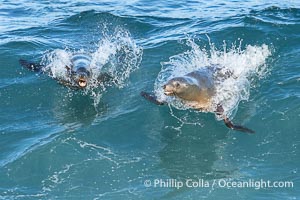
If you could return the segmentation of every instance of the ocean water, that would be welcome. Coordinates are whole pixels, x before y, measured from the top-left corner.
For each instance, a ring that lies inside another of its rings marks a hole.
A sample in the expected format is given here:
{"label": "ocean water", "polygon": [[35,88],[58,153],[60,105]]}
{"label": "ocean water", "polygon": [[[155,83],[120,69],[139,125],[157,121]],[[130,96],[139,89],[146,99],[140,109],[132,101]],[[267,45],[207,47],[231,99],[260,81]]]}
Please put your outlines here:
{"label": "ocean water", "polygon": [[[300,2],[295,0],[251,1],[222,0],[202,1],[177,1],[117,0],[97,2],[89,0],[81,1],[57,0],[53,1],[3,0],[0,4],[0,148],[0,199],[300,199],[300,135],[300,86]],[[226,114],[235,122],[253,129],[256,133],[252,135],[230,130],[212,113],[201,113],[186,108],[182,103],[162,94],[161,85],[169,79],[215,63],[234,73],[236,77],[217,84],[216,102],[222,102]],[[113,73],[116,80],[113,84],[94,86],[84,91],[73,90],[58,84],[53,78],[43,74],[37,74],[22,68],[17,61],[22,58],[42,63],[57,77],[62,76],[61,71],[71,55],[77,52],[89,54],[95,67]],[[148,102],[140,96],[140,91],[151,91],[170,105],[158,106]],[[233,185],[250,181],[249,187]],[[268,181],[272,184],[268,187],[259,183]],[[292,185],[279,185],[287,182]]]}

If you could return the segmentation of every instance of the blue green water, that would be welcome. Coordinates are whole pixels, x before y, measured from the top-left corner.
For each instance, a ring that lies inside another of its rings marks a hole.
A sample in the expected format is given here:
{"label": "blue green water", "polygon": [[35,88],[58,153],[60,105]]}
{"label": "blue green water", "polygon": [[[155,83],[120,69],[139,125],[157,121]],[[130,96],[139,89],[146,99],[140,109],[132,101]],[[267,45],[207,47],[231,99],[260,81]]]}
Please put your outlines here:
{"label": "blue green water", "polygon": [[[81,1],[17,1],[5,0],[0,3],[0,199],[300,199],[300,145],[300,86],[300,2],[284,0],[262,1],[152,1],[142,0],[97,2],[89,0]],[[229,65],[243,76],[220,90],[221,99],[234,90],[228,101],[228,113],[234,121],[255,130],[257,134],[251,135],[230,130],[211,113],[201,113],[183,109],[177,104],[159,107],[148,102],[138,94],[143,90],[159,93],[159,85],[173,73],[182,73],[207,63]],[[39,75],[21,68],[18,62],[20,57],[53,65],[65,58],[59,53],[52,57],[54,51],[65,53],[81,51],[93,55],[97,62],[116,73],[120,83],[86,92],[70,90],[46,75]],[[157,179],[184,181],[189,179],[196,180],[202,179],[211,183],[221,180],[232,181],[262,180],[293,182],[293,187],[275,188],[193,187],[155,187],[154,183]],[[115,53],[127,45],[122,55]],[[149,180],[152,185],[147,188],[144,183]]]}

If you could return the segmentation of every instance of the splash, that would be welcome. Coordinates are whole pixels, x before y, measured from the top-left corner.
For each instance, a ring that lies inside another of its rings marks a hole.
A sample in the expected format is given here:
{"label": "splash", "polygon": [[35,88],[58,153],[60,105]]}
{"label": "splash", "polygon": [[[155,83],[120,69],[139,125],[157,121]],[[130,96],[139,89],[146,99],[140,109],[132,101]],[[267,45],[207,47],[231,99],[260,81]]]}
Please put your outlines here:
{"label": "splash", "polygon": [[177,109],[190,109],[183,102],[175,98],[164,95],[162,87],[167,81],[175,77],[182,76],[192,71],[211,66],[218,65],[224,73],[225,72],[229,71],[233,74],[228,78],[221,81],[215,81],[216,94],[213,98],[213,106],[222,105],[225,113],[228,117],[232,118],[237,110],[238,105],[240,101],[249,99],[252,80],[256,78],[263,78],[267,72],[266,59],[272,54],[268,46],[264,44],[260,46],[255,46],[247,45],[243,50],[241,39],[238,46],[233,44],[231,48],[227,48],[227,44],[224,42],[222,50],[218,50],[209,40],[209,51],[204,48],[201,49],[192,39],[188,39],[186,44],[190,49],[183,53],[170,57],[169,61],[161,63],[162,68],[155,82],[154,88],[156,96],[162,101],[166,101]]}
{"label": "splash", "polygon": [[[103,31],[102,35],[103,35],[102,39],[99,41],[95,50],[83,49],[78,50],[62,49],[58,49],[48,52],[44,55],[41,63],[45,66],[44,70],[48,75],[57,80],[69,81],[70,80],[66,66],[71,66],[71,60],[73,55],[80,54],[85,54],[91,58],[91,69],[92,75],[90,83],[86,89],[82,90],[83,94],[89,95],[94,98],[96,104],[98,104],[102,95],[106,90],[108,86],[115,86],[122,89],[126,84],[126,80],[129,78],[130,74],[138,68],[142,59],[142,48],[137,45],[132,38],[129,32],[121,28],[116,28],[111,35],[108,34]],[[108,73],[113,79],[112,81],[105,83],[99,83],[97,80],[98,76],[103,72]]]}

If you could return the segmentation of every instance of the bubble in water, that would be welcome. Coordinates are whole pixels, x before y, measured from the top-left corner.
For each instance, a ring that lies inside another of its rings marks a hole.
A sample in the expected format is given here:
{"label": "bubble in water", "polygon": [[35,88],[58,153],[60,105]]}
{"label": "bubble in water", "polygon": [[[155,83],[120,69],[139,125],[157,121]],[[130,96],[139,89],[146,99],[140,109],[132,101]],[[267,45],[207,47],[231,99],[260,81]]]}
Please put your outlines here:
{"label": "bubble in water", "polygon": [[167,81],[175,77],[182,76],[195,70],[212,66],[214,65],[220,67],[221,72],[230,72],[231,76],[228,78],[220,80],[222,81],[215,80],[215,85],[216,93],[213,98],[213,105],[214,109],[218,105],[222,105],[224,110],[224,114],[231,118],[232,118],[237,109],[238,105],[241,100],[248,100],[252,77],[256,77],[260,78],[265,76],[267,70],[266,65],[266,59],[272,54],[268,46],[264,44],[260,46],[255,46],[247,45],[243,51],[241,41],[238,47],[233,44],[231,48],[228,49],[226,44],[224,41],[223,50],[218,50],[210,41],[209,44],[210,50],[202,49],[191,39],[189,39],[186,44],[191,49],[180,54],[170,57],[169,61],[161,63],[162,68],[155,82],[154,91],[159,100],[167,102],[178,109],[190,109],[183,102],[175,98],[164,95],[162,87]]}

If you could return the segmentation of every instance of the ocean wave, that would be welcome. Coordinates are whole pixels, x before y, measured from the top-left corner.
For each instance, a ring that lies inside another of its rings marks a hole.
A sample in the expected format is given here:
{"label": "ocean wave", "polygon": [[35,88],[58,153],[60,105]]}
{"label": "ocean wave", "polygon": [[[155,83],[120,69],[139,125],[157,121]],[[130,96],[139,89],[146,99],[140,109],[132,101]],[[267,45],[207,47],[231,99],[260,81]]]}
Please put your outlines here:
{"label": "ocean wave", "polygon": [[251,24],[257,24],[255,25],[263,24],[267,25],[269,24],[274,26],[295,25],[299,25],[300,21],[300,9],[298,8],[282,8],[274,6],[273,6],[260,10],[252,10],[245,18],[245,22]]}

